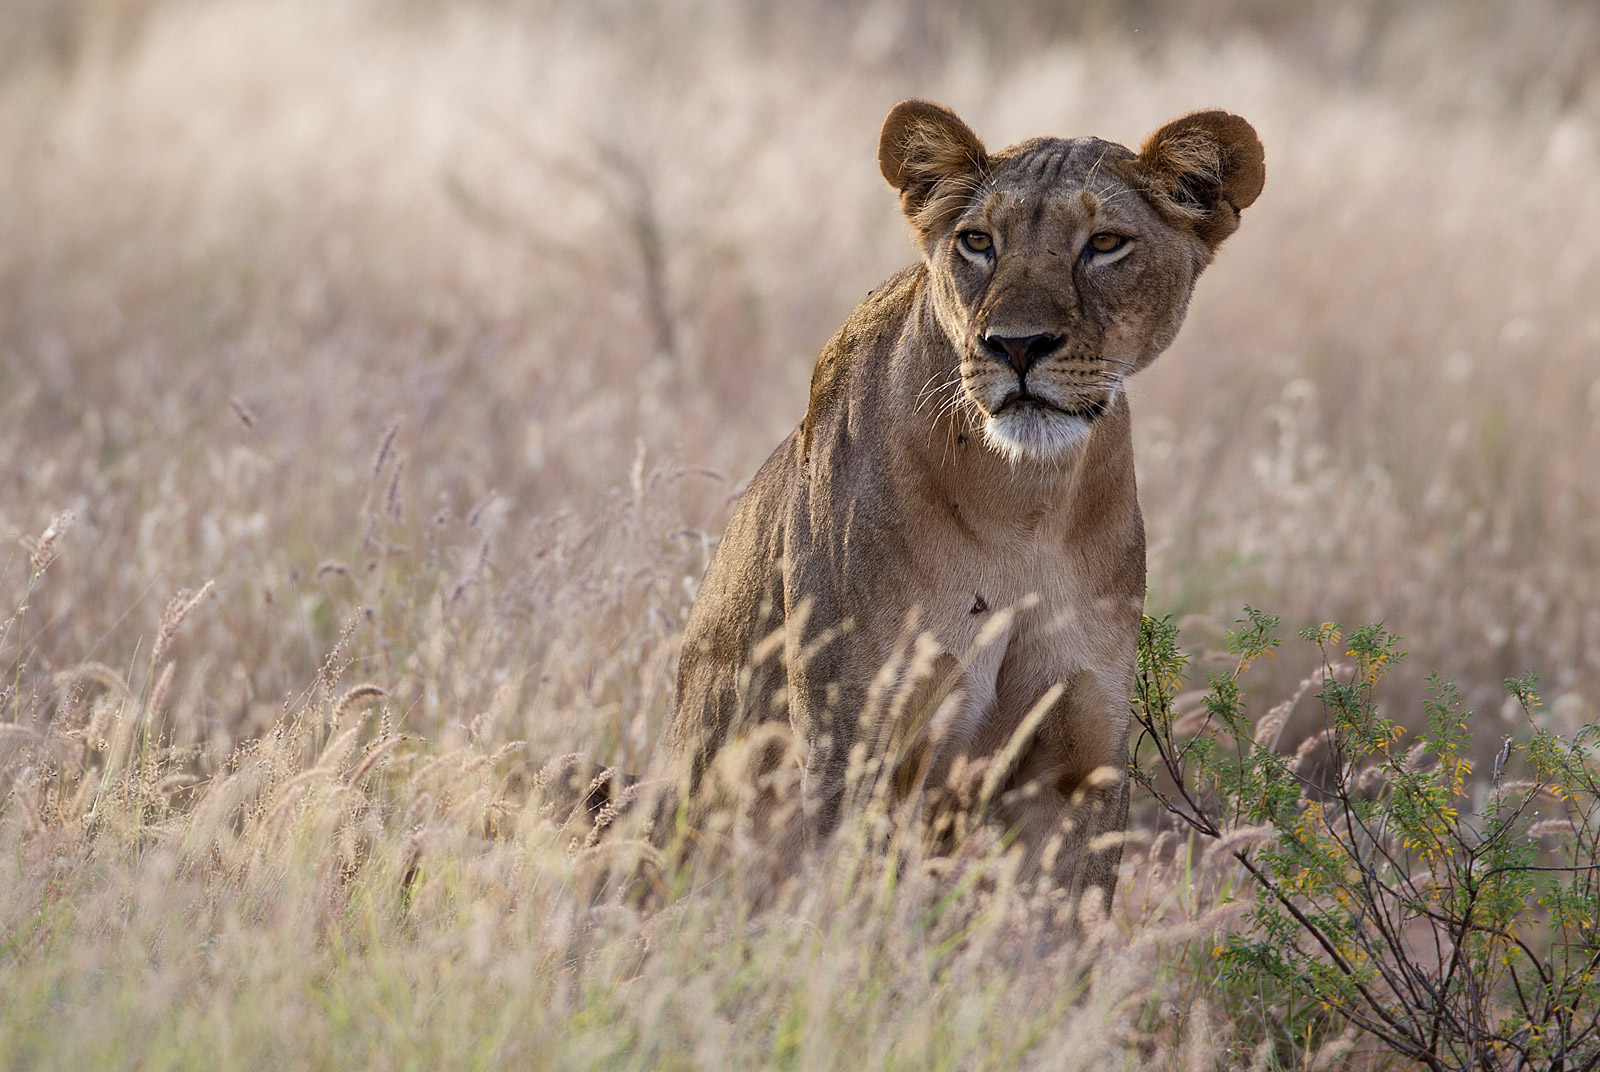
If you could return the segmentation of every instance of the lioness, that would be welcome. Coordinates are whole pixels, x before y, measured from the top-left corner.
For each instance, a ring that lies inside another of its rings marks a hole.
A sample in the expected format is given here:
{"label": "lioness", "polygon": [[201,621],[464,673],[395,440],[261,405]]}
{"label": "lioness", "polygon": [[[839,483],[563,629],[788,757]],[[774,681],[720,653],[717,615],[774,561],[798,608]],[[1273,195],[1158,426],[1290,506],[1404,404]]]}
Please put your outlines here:
{"label": "lioness", "polygon": [[1191,114],[1161,127],[1138,152],[1096,138],[1034,138],[992,154],[950,109],[910,99],[895,106],[882,127],[878,160],[922,251],[922,262],[893,276],[858,307],[817,359],[806,417],[752,478],[703,580],[687,626],[668,745],[692,794],[727,744],[776,719],[792,726],[805,842],[815,845],[834,828],[867,769],[876,789],[912,808],[969,785],[965,806],[1000,828],[1017,830],[1027,875],[1047,875],[1070,899],[1096,888],[1109,900],[1121,852],[1128,805],[1126,769],[1136,642],[1145,589],[1145,551],[1124,382],[1174,341],[1197,277],[1264,186],[1264,149],[1247,121],[1219,110]]}

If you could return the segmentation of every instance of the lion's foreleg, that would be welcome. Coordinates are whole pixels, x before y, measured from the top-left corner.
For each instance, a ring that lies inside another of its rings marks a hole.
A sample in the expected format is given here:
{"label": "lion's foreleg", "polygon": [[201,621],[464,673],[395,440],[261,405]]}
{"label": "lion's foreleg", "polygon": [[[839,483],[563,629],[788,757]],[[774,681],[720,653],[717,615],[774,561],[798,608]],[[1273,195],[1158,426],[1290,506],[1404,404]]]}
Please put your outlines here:
{"label": "lion's foreleg", "polygon": [[1128,723],[1125,703],[1117,704],[1119,693],[1084,675],[1067,688],[1016,768],[995,808],[995,819],[1015,832],[1023,853],[1021,880],[1040,889],[1048,887],[1075,921],[1084,909],[1085,894],[1096,892],[1099,911],[1109,909],[1120,863],[1129,802],[1127,771]]}

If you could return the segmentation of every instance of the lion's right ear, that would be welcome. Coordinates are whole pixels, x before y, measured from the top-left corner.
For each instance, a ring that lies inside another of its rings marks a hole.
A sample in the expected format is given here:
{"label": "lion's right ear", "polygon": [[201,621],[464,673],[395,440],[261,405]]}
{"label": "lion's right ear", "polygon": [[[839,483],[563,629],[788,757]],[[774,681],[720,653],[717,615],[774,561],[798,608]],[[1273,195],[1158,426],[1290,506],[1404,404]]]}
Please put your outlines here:
{"label": "lion's right ear", "polygon": [[948,108],[923,100],[911,99],[898,103],[887,115],[880,136],[878,156],[881,172],[889,184],[900,192],[902,210],[914,226],[924,233],[937,230],[962,210],[974,184],[986,169],[988,160],[985,148],[973,131]]}

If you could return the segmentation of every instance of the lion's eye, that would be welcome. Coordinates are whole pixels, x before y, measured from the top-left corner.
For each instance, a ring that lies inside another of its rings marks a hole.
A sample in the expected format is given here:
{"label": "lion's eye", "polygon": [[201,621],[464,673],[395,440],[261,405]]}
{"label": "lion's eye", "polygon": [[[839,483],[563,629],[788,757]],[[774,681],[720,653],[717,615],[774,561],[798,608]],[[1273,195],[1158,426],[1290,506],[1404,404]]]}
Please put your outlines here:
{"label": "lion's eye", "polygon": [[1108,253],[1116,251],[1126,244],[1128,238],[1118,234],[1107,232],[1093,234],[1089,241],[1090,248],[1097,253]]}
{"label": "lion's eye", "polygon": [[993,244],[991,236],[985,233],[976,231],[964,232],[960,239],[963,246],[968,250],[975,253],[986,254],[990,252]]}

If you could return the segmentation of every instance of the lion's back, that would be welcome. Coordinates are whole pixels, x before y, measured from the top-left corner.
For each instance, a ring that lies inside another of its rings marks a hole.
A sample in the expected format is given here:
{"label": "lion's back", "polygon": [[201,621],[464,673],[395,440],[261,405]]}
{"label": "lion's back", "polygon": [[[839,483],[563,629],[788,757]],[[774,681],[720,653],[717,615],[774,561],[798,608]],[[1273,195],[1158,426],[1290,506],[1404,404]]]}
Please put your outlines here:
{"label": "lion's back", "polygon": [[787,514],[801,459],[798,429],[771,454],[744,492],[702,580],[687,623],[677,678],[678,693],[667,741],[674,758],[691,762],[692,780],[697,782],[704,767],[740,718],[752,714],[759,719],[768,714],[750,701],[771,692],[781,681],[781,649],[754,667],[744,683],[739,679],[761,641],[783,626],[784,612],[781,566]]}

